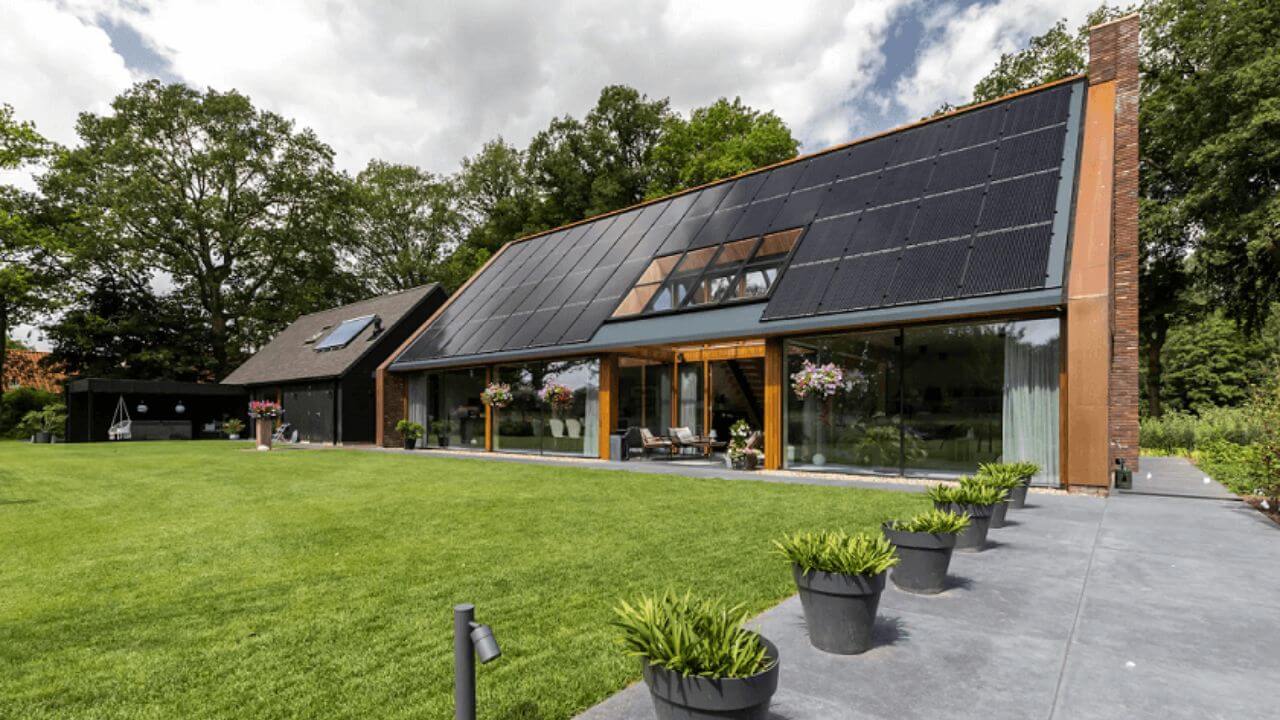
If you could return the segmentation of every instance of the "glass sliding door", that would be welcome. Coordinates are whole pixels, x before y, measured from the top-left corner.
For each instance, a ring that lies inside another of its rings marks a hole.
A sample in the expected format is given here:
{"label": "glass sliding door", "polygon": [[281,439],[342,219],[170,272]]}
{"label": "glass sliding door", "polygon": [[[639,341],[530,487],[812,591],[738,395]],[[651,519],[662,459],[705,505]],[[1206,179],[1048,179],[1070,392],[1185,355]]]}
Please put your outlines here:
{"label": "glass sliding door", "polygon": [[422,423],[427,434],[419,441],[418,447],[460,447],[480,450],[484,449],[484,409],[479,397],[484,387],[485,372],[483,368],[425,372],[411,376],[408,382],[408,416],[411,421]]}
{"label": "glass sliding door", "polygon": [[631,358],[621,358],[619,370],[619,416],[616,430],[645,427],[655,435],[665,435],[670,426],[671,412],[671,372],[669,366],[658,362]]}
{"label": "glass sliding door", "polygon": [[[900,330],[890,330],[801,338],[787,343],[787,382],[785,458],[789,467],[835,469],[882,474],[898,474],[901,468],[900,393]],[[795,390],[796,381],[806,368],[806,362],[817,367],[832,365],[846,376],[846,385],[829,397],[811,394],[801,399]]]}
{"label": "glass sliding door", "polygon": [[514,398],[507,407],[495,410],[494,450],[548,454],[568,454],[598,457],[599,443],[599,361],[593,359],[571,360],[498,367],[497,372],[498,380],[510,386]]}

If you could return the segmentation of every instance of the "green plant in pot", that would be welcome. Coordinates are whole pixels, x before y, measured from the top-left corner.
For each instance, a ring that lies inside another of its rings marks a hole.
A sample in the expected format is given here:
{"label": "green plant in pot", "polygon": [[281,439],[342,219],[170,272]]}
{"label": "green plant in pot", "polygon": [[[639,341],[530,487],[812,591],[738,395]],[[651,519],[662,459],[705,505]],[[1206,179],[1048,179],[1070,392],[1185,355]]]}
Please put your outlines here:
{"label": "green plant in pot", "polygon": [[30,434],[34,443],[49,443],[64,430],[67,419],[66,405],[62,403],[51,403],[38,410],[32,410],[25,414],[20,424],[25,434]]}
{"label": "green plant in pot", "polygon": [[449,435],[452,429],[450,421],[442,419],[433,421],[430,425],[431,432],[437,439],[439,447],[448,447],[449,443]]}
{"label": "green plant in pot", "polygon": [[241,420],[237,418],[231,418],[223,422],[222,427],[223,432],[227,435],[230,440],[238,440],[245,427],[245,423]]}
{"label": "green plant in pot", "polygon": [[887,571],[900,561],[894,548],[882,535],[859,534],[851,535],[843,531],[821,531],[789,534],[774,542],[780,554],[791,563],[793,576],[799,592],[811,643],[825,652],[848,655],[862,653],[871,647],[874,622]]}
{"label": "green plant in pot", "polygon": [[398,421],[395,427],[396,431],[402,435],[404,449],[411,450],[415,448],[418,440],[422,438],[425,434],[425,428],[419,423],[403,419]]}
{"label": "green plant in pot", "polygon": [[989,485],[964,481],[968,478],[961,478],[960,485],[934,485],[929,488],[927,495],[934,503],[936,509],[967,515],[971,521],[969,525],[957,535],[955,550],[963,552],[978,552],[984,549],[990,525],[990,519],[996,505],[1004,501],[1006,495],[1004,491]]}
{"label": "green plant in pot", "polygon": [[748,441],[753,433],[747,421],[739,419],[730,428],[730,438],[726,452],[726,458],[731,469],[753,470],[758,466],[759,451],[754,448],[748,447]]}
{"label": "green plant in pot", "polygon": [[1021,487],[1012,492],[1010,496],[1010,506],[1014,509],[1020,509],[1024,507],[1028,489],[1033,478],[1041,472],[1041,466],[1033,462],[1021,461],[1008,464],[1021,480]]}
{"label": "green plant in pot", "polygon": [[987,485],[1005,491],[1005,499],[994,507],[990,525],[991,529],[998,529],[1004,527],[1006,515],[1011,503],[1011,498],[1014,491],[1019,488],[1025,489],[1021,479],[1011,466],[1005,465],[988,464],[980,466],[979,474],[965,480],[970,484]]}
{"label": "green plant in pot", "polygon": [[628,655],[640,658],[658,720],[695,720],[703,718],[728,718],[740,720],[767,720],[771,699],[778,685],[778,649],[768,640],[742,626],[748,617],[742,606],[729,606],[719,599],[698,597],[686,592],[683,596],[670,591],[660,596],[644,596],[617,606],[614,626],[621,630],[620,641]]}
{"label": "green plant in pot", "polygon": [[922,594],[936,594],[944,591],[947,572],[958,535],[970,526],[971,521],[968,516],[949,511],[933,509],[906,520],[895,520],[885,524],[884,535],[897,550],[901,562],[890,573],[894,584],[905,591]]}

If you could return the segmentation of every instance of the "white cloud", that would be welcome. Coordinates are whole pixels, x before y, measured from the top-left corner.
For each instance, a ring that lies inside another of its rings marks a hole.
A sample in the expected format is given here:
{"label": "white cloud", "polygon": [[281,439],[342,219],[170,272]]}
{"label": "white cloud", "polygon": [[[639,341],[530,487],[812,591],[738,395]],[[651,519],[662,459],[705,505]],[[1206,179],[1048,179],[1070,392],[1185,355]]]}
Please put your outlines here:
{"label": "white cloud", "polygon": [[1099,4],[1099,0],[1034,0],[998,0],[993,2],[960,8],[950,3],[936,6],[923,17],[927,35],[918,52],[914,69],[897,82],[894,102],[901,111],[903,120],[912,120],[930,114],[947,101],[957,105],[968,101],[975,84],[992,69],[1001,55],[1025,47],[1030,37],[1045,32],[1059,19],[1065,18],[1073,32]]}

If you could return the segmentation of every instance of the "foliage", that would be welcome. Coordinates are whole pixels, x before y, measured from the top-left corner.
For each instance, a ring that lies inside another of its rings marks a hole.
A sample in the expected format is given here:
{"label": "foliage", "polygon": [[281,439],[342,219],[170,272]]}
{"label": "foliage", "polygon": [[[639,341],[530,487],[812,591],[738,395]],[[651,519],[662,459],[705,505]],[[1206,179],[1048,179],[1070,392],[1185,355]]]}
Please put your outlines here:
{"label": "foliage", "polygon": [[1016,461],[1008,464],[1015,469],[1021,479],[1028,482],[1041,472],[1042,468],[1038,463],[1027,461]]}
{"label": "foliage", "polygon": [[67,418],[67,409],[64,403],[58,402],[48,404],[37,410],[31,410],[24,415],[19,426],[25,431],[29,429],[38,432],[43,432],[57,435],[65,429]]}
{"label": "foliage", "polygon": [[1241,445],[1248,445],[1258,440],[1265,428],[1252,408],[1210,408],[1198,415],[1187,413],[1167,413],[1160,418],[1146,417],[1140,419],[1140,445],[1143,449],[1170,452],[1192,451],[1215,442],[1223,441]]}
{"label": "foliage", "polygon": [[488,406],[501,409],[510,404],[514,398],[509,384],[496,382],[489,383],[481,394],[481,399],[482,403]]}
{"label": "foliage", "polygon": [[729,606],[720,599],[695,597],[690,591],[681,596],[669,591],[660,596],[641,596],[632,603],[623,600],[615,610],[617,616],[614,625],[622,631],[620,640],[628,655],[641,658],[649,664],[688,676],[697,676],[719,679],[752,677],[770,669],[777,661],[769,657],[759,635],[742,627],[749,615],[742,605]]}
{"label": "foliage", "polygon": [[818,365],[806,358],[803,362],[802,369],[791,375],[792,389],[798,399],[805,399],[812,396],[821,399],[831,398],[842,392],[850,392],[856,389],[865,388],[868,382],[866,376],[859,370],[848,370],[834,363]]}
{"label": "foliage", "polygon": [[1264,495],[1270,490],[1272,496],[1280,495],[1280,486],[1268,478],[1260,445],[1242,445],[1223,440],[1215,440],[1206,443],[1191,453],[1192,459],[1201,470],[1236,494],[1245,495]]}
{"label": "foliage", "polygon": [[738,419],[730,428],[730,438],[727,448],[727,454],[731,460],[737,460],[749,455],[760,455],[761,451],[755,448],[747,449],[747,442],[753,431],[745,419]]}
{"label": "foliage", "polygon": [[798,532],[785,535],[774,543],[779,553],[806,573],[816,571],[855,576],[861,575],[874,576],[884,572],[899,562],[896,550],[881,534],[860,533],[851,535],[843,530],[838,531]]}
{"label": "foliage", "polygon": [[0,397],[0,437],[15,438],[27,437],[32,433],[20,427],[25,416],[34,411],[38,411],[49,405],[60,402],[60,396],[54,393],[27,387],[20,387],[3,393]]}
{"label": "foliage", "polygon": [[333,169],[333,151],[309,130],[297,130],[291,120],[254,107],[248,98],[236,92],[197,91],[186,86],[149,81],[135,85],[113,100],[110,114],[82,113],[76,126],[81,145],[58,156],[39,183],[46,195],[68,209],[75,221],[63,231],[72,243],[78,261],[102,274],[127,273],[144,279],[160,272],[172,280],[178,299],[199,309],[211,360],[210,373],[221,378],[239,363],[249,347],[263,344],[279,326],[281,316],[292,318],[315,307],[315,299],[340,300],[350,289],[336,272],[335,248],[343,241],[338,210],[344,199],[345,183]]}
{"label": "foliage", "polygon": [[486,143],[476,155],[463,159],[454,183],[458,193],[459,207],[468,227],[465,246],[489,254],[526,232],[536,198],[533,188],[524,173],[524,153],[499,137]]}
{"label": "foliage", "polygon": [[457,205],[454,183],[413,166],[373,160],[353,179],[350,211],[352,230],[351,238],[342,248],[345,263],[351,273],[359,279],[367,294],[376,295],[405,290],[432,282],[452,280],[441,276],[462,232],[464,218]]}
{"label": "foliage", "polygon": [[1010,491],[1025,483],[1026,476],[1023,468],[1011,464],[997,463],[986,463],[980,464],[978,474],[969,481],[984,482],[1001,489]]}
{"label": "foliage", "polygon": [[283,409],[279,403],[267,400],[254,400],[249,403],[249,416],[256,419],[263,418],[269,419],[279,417],[283,414]]}
{"label": "foliage", "polygon": [[450,421],[446,419],[439,419],[431,422],[430,425],[431,433],[439,437],[447,437],[452,429],[452,425]]}
{"label": "foliage", "polygon": [[974,482],[969,478],[960,478],[960,485],[933,485],[929,487],[926,494],[929,499],[935,503],[960,505],[987,506],[1002,502],[1007,496],[1007,491],[989,484],[978,482]]}
{"label": "foliage", "polygon": [[1164,410],[1199,412],[1214,407],[1241,405],[1249,399],[1252,387],[1265,378],[1269,363],[1275,360],[1277,338],[1268,338],[1264,335],[1248,337],[1220,312],[1213,312],[1196,321],[1181,323],[1171,328],[1161,355],[1163,375],[1160,393]]}
{"label": "foliage", "polygon": [[647,190],[648,197],[658,197],[683,189],[700,185],[792,158],[796,155],[799,145],[784,122],[772,112],[761,112],[743,104],[739,97],[731,101],[721,97],[711,105],[693,110],[687,120],[677,114],[666,117],[661,137],[652,151],[653,169]]}
{"label": "foliage", "polygon": [[245,428],[245,423],[238,418],[230,418],[223,422],[222,427],[225,434],[232,435],[239,435]]}
{"label": "foliage", "polygon": [[405,419],[400,419],[395,426],[395,430],[408,440],[416,440],[422,438],[425,434],[425,429],[422,424]]}
{"label": "foliage", "polygon": [[537,395],[539,400],[557,410],[571,407],[574,401],[574,394],[572,389],[563,384],[548,380],[539,388]]}
{"label": "foliage", "polygon": [[1262,478],[1257,494],[1265,495],[1273,500],[1273,507],[1280,511],[1280,373],[1278,373],[1265,384],[1259,387],[1251,404],[1251,408],[1261,429],[1256,445],[1260,458],[1260,466]]}
{"label": "foliage", "polygon": [[949,511],[933,509],[916,515],[906,520],[896,520],[891,522],[890,527],[894,530],[915,533],[946,534],[958,533],[967,528],[970,523],[970,519],[967,515],[959,514]]}

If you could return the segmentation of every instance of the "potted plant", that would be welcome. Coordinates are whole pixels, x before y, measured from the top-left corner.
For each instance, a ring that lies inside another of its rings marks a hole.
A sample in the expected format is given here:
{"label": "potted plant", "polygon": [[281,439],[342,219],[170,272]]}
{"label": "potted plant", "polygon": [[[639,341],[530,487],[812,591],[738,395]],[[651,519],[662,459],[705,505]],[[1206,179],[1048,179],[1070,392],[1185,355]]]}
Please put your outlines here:
{"label": "potted plant", "polygon": [[979,552],[985,547],[992,512],[996,504],[1003,501],[1005,495],[1003,491],[988,485],[965,483],[962,477],[960,486],[936,485],[930,487],[927,494],[934,503],[936,509],[967,515],[971,521],[968,526],[957,535],[955,550],[965,552]]}
{"label": "potted plant", "polygon": [[405,450],[412,450],[416,447],[417,441],[425,435],[425,429],[422,424],[404,419],[398,421],[395,427],[396,431],[401,434],[403,441],[403,446]]}
{"label": "potted plant", "polygon": [[65,403],[51,403],[40,409],[28,411],[23,417],[20,426],[24,433],[30,435],[33,443],[43,444],[52,443],[65,427],[67,417]]}
{"label": "potted plant", "polygon": [[279,403],[263,400],[261,401],[251,401],[249,405],[249,414],[255,421],[256,446],[258,450],[269,451],[272,446],[272,435],[275,420],[283,414],[283,410]]}
{"label": "potted plant", "polygon": [[244,422],[238,418],[230,418],[223,423],[222,429],[227,435],[229,440],[240,440],[240,434],[245,428]]}
{"label": "potted plant", "polygon": [[430,423],[431,432],[437,439],[439,447],[444,448],[448,447],[449,443],[449,435],[452,429],[450,421],[441,418]]}
{"label": "potted plant", "polygon": [[1022,488],[1025,492],[1025,487],[1015,468],[1006,464],[985,464],[980,466],[979,473],[972,478],[968,478],[969,482],[989,485],[1005,492],[1005,499],[994,507],[990,527],[995,530],[1004,527],[1006,514],[1010,506],[1012,495],[1015,489]]}
{"label": "potted plant", "polygon": [[753,432],[745,420],[738,420],[730,428],[730,439],[726,452],[726,462],[730,469],[747,470],[754,470],[758,466],[759,458],[759,450],[747,447],[747,442]]}
{"label": "potted plant", "polygon": [[574,400],[574,394],[572,389],[565,385],[548,380],[537,392],[538,399],[550,406],[553,416],[557,416],[562,412],[572,408]]}
{"label": "potted plant", "polygon": [[899,561],[895,549],[882,535],[850,534],[843,531],[792,533],[775,542],[777,549],[792,564],[792,573],[799,592],[811,644],[826,652],[841,654],[858,654],[871,648],[873,626],[887,571]]}
{"label": "potted plant", "polygon": [[481,394],[481,402],[487,406],[497,409],[506,408],[513,400],[513,395],[509,385],[505,383],[498,383],[494,382],[487,385],[485,389]]}
{"label": "potted plant", "polygon": [[1034,462],[1020,461],[1011,464],[1022,481],[1022,485],[1010,493],[1010,506],[1014,509],[1020,509],[1024,507],[1028,489],[1034,476],[1040,473],[1043,468]]}
{"label": "potted plant", "polygon": [[615,610],[618,617],[614,624],[623,631],[620,640],[627,654],[641,659],[643,676],[648,685],[659,720],[689,720],[717,718],[744,720],[768,720],[771,699],[778,685],[779,665],[777,648],[768,640],[742,626],[748,616],[742,606],[729,607],[721,600],[697,598],[690,593],[681,596],[669,591],[661,597],[643,596],[633,603],[623,602]]}
{"label": "potted plant", "polygon": [[905,591],[923,594],[937,594],[945,588],[945,579],[958,534],[965,530],[970,524],[970,517],[952,512],[934,509],[917,515],[907,520],[897,520],[884,524],[884,535],[897,550],[901,562],[892,571],[891,578],[896,586]]}

